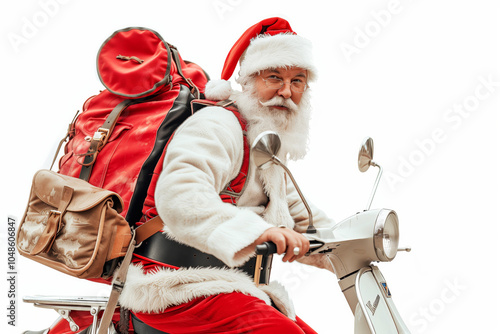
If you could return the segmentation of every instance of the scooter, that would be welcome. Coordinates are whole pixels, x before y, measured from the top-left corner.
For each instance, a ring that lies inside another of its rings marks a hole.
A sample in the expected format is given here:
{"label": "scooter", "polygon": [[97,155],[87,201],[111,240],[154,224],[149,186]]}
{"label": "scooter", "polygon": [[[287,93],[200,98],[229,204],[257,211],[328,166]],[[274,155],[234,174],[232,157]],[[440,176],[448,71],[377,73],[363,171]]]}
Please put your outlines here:
{"label": "scooter", "polygon": [[[399,221],[395,211],[388,209],[370,209],[375,194],[383,171],[381,167],[373,161],[373,139],[367,138],[363,141],[358,156],[358,167],[361,172],[367,171],[370,166],[380,168],[366,209],[336,224],[331,228],[315,228],[311,210],[291,172],[277,157],[281,144],[279,134],[268,131],[260,134],[255,140],[251,148],[252,159],[260,169],[264,169],[276,164],[282,167],[290,177],[309,214],[309,225],[304,235],[310,240],[310,248],[306,256],[321,254],[328,259],[337,278],[340,287],[354,316],[354,334],[375,333],[382,334],[403,333],[410,333],[398,311],[394,303],[387,282],[374,262],[391,262],[399,251],[410,251],[410,248],[398,249],[399,237]],[[99,327],[100,315],[107,305],[107,297],[62,297],[32,296],[23,298],[23,302],[32,303],[37,307],[54,309],[60,316],[52,326],[43,331],[28,331],[24,334],[66,334],[70,333],[89,334],[97,334]],[[272,257],[277,247],[272,243],[264,243],[256,248],[257,260],[255,277],[259,277],[260,264],[265,257]],[[137,334],[161,333],[151,328],[142,331],[138,328],[133,328]],[[107,330],[108,334],[118,333],[111,322]]]}

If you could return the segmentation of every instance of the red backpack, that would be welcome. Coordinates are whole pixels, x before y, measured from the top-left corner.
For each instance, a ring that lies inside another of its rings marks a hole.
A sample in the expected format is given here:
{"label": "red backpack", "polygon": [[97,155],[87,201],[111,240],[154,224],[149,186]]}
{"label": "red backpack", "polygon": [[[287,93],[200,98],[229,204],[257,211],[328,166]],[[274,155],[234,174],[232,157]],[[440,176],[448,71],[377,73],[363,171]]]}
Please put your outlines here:
{"label": "red backpack", "polygon": [[164,40],[157,32],[143,28],[128,28],[117,31],[104,42],[98,53],[97,66],[99,77],[106,89],[99,94],[88,99],[84,104],[82,112],[70,126],[63,155],[59,162],[60,173],[86,180],[91,184],[118,193],[124,201],[124,209],[121,213],[131,224],[141,219],[144,200],[151,183],[152,175],[158,164],[168,141],[175,129],[188,117],[192,114],[190,102],[203,93],[208,76],[197,64],[183,61],[175,48]]}
{"label": "red backpack", "polygon": [[[70,125],[65,140],[64,154],[59,161],[59,173],[88,181],[90,184],[119,194],[123,201],[123,210],[121,214],[132,227],[150,208],[144,205],[149,189],[154,189],[156,180],[153,176],[155,171],[161,170],[163,152],[168,141],[178,126],[192,114],[191,101],[203,95],[205,85],[209,78],[202,68],[194,63],[183,61],[175,47],[167,42],[155,31],[144,28],[126,28],[115,32],[102,44],[97,57],[97,70],[101,81],[106,89],[91,97],[84,103],[82,111]],[[106,264],[103,276],[109,276],[120,260],[118,258]]]}

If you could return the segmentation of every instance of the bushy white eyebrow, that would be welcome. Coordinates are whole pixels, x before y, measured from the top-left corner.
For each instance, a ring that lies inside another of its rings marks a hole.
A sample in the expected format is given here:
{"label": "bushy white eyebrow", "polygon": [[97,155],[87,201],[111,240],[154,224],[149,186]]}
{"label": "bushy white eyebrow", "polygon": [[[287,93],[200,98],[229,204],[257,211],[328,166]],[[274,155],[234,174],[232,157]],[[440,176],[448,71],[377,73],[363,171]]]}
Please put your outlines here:
{"label": "bushy white eyebrow", "polygon": [[[278,68],[270,68],[263,70],[258,73],[261,74],[263,73],[261,72],[269,71],[269,72],[277,74],[282,75],[282,74]],[[300,77],[307,78],[307,75],[303,72],[301,72],[294,76],[296,77]]]}

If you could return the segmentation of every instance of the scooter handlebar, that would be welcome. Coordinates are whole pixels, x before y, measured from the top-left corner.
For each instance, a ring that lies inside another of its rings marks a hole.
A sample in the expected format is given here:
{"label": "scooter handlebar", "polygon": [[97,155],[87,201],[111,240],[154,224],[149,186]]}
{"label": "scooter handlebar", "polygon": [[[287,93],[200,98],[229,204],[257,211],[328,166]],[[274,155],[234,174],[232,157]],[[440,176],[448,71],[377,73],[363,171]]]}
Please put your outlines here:
{"label": "scooter handlebar", "polygon": [[[268,241],[256,246],[256,254],[258,255],[262,255],[266,256],[272,254],[277,253],[277,247],[275,243]],[[314,250],[323,246],[323,243],[319,242],[314,242],[310,241],[310,248],[309,250],[310,252]]]}
{"label": "scooter handlebar", "polygon": [[275,243],[271,242],[265,242],[261,244],[256,246],[256,254],[259,255],[264,255],[264,256],[276,253],[277,252],[277,248]]}

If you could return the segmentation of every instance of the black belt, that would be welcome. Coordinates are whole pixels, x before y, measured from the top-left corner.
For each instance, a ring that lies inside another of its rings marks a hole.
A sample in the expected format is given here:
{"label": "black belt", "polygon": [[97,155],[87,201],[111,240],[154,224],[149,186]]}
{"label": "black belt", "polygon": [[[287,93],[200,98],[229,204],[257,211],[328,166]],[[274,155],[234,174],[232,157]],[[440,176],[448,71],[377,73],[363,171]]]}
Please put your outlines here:
{"label": "black belt", "polygon": [[[188,268],[205,267],[229,268],[226,264],[213,255],[202,252],[197,249],[180,243],[168,238],[161,232],[157,232],[143,242],[133,253],[139,256],[157,262],[176,267]],[[262,262],[260,266],[260,273],[258,281],[259,284],[268,284],[270,276],[272,261],[272,255],[262,256]],[[255,280],[257,257],[253,257],[241,267],[236,268],[246,273]]]}
{"label": "black belt", "polygon": [[167,333],[162,331],[154,328],[146,324],[138,318],[131,311],[132,326],[133,324],[134,333],[141,334],[169,334]]}

